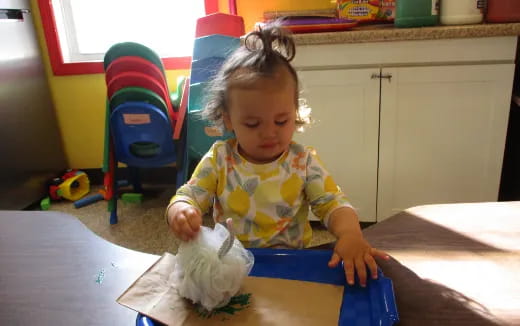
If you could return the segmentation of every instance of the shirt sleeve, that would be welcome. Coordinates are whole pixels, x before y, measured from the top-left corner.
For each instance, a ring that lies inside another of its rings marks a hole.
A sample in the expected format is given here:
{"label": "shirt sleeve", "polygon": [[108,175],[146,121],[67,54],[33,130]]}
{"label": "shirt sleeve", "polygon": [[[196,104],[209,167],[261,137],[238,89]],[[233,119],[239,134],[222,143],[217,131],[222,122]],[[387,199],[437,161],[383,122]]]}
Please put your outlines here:
{"label": "shirt sleeve", "polygon": [[207,213],[212,205],[215,196],[217,185],[217,174],[216,159],[217,151],[215,146],[213,146],[200,161],[196,167],[189,181],[178,189],[175,195],[173,196],[167,209],[176,202],[187,202],[200,210],[203,215]]}
{"label": "shirt sleeve", "polygon": [[332,177],[326,169],[317,155],[314,149],[310,149],[308,153],[306,165],[306,172],[305,193],[310,204],[312,212],[317,216],[326,227],[328,227],[329,217],[334,210],[341,207],[348,207],[353,208],[340,188],[335,182]]}

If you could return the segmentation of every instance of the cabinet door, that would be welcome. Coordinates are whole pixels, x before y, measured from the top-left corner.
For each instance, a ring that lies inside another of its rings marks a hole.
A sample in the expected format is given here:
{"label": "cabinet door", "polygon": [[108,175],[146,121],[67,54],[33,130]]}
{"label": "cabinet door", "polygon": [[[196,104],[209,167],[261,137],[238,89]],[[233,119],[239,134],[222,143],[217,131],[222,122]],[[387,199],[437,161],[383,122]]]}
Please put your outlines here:
{"label": "cabinet door", "polygon": [[498,200],[498,194],[511,94],[514,64],[494,64],[490,65],[422,67],[383,69],[383,75],[392,74],[391,80],[383,79],[381,91],[381,115],[378,202],[378,221],[407,208],[418,205],[436,203],[494,201]]}
{"label": "cabinet door", "polygon": [[379,69],[353,69],[344,70],[300,71],[299,75],[302,83],[303,96],[312,110],[312,117],[315,122],[302,133],[296,133],[295,140],[304,144],[315,147],[318,154],[326,167],[347,196],[358,213],[361,221],[376,221],[377,160],[379,108],[379,95],[380,83],[379,79],[371,79],[371,74],[379,74]]}

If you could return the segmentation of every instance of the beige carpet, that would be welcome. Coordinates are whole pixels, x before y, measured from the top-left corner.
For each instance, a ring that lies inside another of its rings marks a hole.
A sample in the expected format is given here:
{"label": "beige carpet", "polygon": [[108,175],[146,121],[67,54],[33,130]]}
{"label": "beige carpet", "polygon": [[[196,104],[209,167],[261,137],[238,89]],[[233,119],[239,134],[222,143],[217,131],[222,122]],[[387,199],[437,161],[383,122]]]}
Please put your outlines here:
{"label": "beige carpet", "polygon": [[[165,252],[176,253],[177,249],[174,239],[167,227],[163,215],[170,198],[174,193],[174,189],[171,185],[165,186],[154,186],[144,185],[143,199],[142,203],[126,203],[120,200],[118,202],[118,223],[114,225],[109,224],[109,213],[107,209],[107,202],[101,201],[82,208],[76,209],[71,201],[52,202],[50,210],[64,212],[75,216],[91,230],[101,237],[113,243],[130,249],[153,254],[161,255]],[[334,237],[318,224],[313,226],[314,232],[311,246],[319,245],[333,241]],[[204,219],[204,225],[213,227],[212,219]],[[92,187],[91,195],[96,193],[101,187]],[[130,192],[131,188],[121,190]]]}

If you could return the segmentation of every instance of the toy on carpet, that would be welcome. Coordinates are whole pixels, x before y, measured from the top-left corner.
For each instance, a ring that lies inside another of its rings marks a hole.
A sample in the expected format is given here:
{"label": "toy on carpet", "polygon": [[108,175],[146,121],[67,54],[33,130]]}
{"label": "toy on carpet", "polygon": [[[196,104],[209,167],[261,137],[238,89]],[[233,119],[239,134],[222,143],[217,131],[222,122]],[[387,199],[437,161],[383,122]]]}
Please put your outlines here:
{"label": "toy on carpet", "polygon": [[86,173],[78,170],[69,169],[60,177],[55,178],[50,181],[49,188],[49,195],[52,200],[59,200],[63,198],[69,200],[74,201],[79,199],[83,197],[90,192],[90,183],[88,177]]}
{"label": "toy on carpet", "polygon": [[104,200],[104,196],[101,192],[96,194],[95,194],[81,199],[74,202],[74,204],[75,208],[79,208],[95,203],[99,201]]}
{"label": "toy on carpet", "polygon": [[[100,189],[98,193],[90,196],[85,197],[81,199],[75,201],[74,204],[75,208],[79,208],[90,205],[107,198],[105,189]],[[124,187],[129,185],[129,182],[126,180],[118,180],[117,183],[118,188],[120,187]]]}
{"label": "toy on carpet", "polygon": [[126,203],[141,203],[143,199],[143,195],[140,193],[123,193],[121,196],[122,201]]}
{"label": "toy on carpet", "polygon": [[82,198],[90,192],[90,182],[86,173],[78,170],[68,169],[62,176],[54,178],[47,183],[49,195],[40,201],[40,206],[42,210],[48,210],[51,205],[51,200],[57,201],[62,199],[66,199],[72,201],[76,201]]}
{"label": "toy on carpet", "polygon": [[231,218],[226,221],[227,228],[218,222],[213,230],[203,226],[194,240],[180,243],[176,260],[176,264],[173,274],[173,280],[178,291],[181,296],[201,305],[205,310],[210,311],[227,305],[230,301],[239,291],[244,279],[252,269],[254,262],[254,257],[252,253],[244,248],[242,244],[235,238]]}
{"label": "toy on carpet", "polygon": [[50,201],[50,197],[46,197],[40,201],[40,206],[41,210],[49,210],[51,204]]}

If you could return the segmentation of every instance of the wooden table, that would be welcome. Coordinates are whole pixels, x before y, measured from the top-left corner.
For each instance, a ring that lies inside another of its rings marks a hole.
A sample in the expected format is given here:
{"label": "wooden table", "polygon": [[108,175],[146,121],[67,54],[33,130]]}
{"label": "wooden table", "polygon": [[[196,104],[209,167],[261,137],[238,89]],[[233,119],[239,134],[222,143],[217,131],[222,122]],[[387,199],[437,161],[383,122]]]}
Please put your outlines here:
{"label": "wooden table", "polygon": [[[384,273],[393,280],[396,299],[401,321],[399,325],[520,325],[520,202],[434,205],[411,208],[364,230],[364,234],[373,245],[388,252],[393,260],[379,263]],[[136,313],[117,304],[114,300],[159,257],[140,253],[116,246],[96,236],[74,217],[56,212],[20,212],[0,211],[0,325],[135,325]],[[100,284],[95,281],[104,269],[104,279]]]}
{"label": "wooden table", "polygon": [[123,248],[106,241],[94,234],[73,216],[55,212],[21,211],[0,211],[0,325],[105,325],[135,325],[136,312],[117,304],[115,299],[159,257],[142,253]]}
{"label": "wooden table", "polygon": [[391,261],[379,263],[383,271],[393,281],[397,305],[401,320],[400,325],[520,325],[520,202],[502,202],[494,203],[454,204],[421,206],[409,209],[364,230],[365,237],[376,247],[387,251],[392,257]]}

